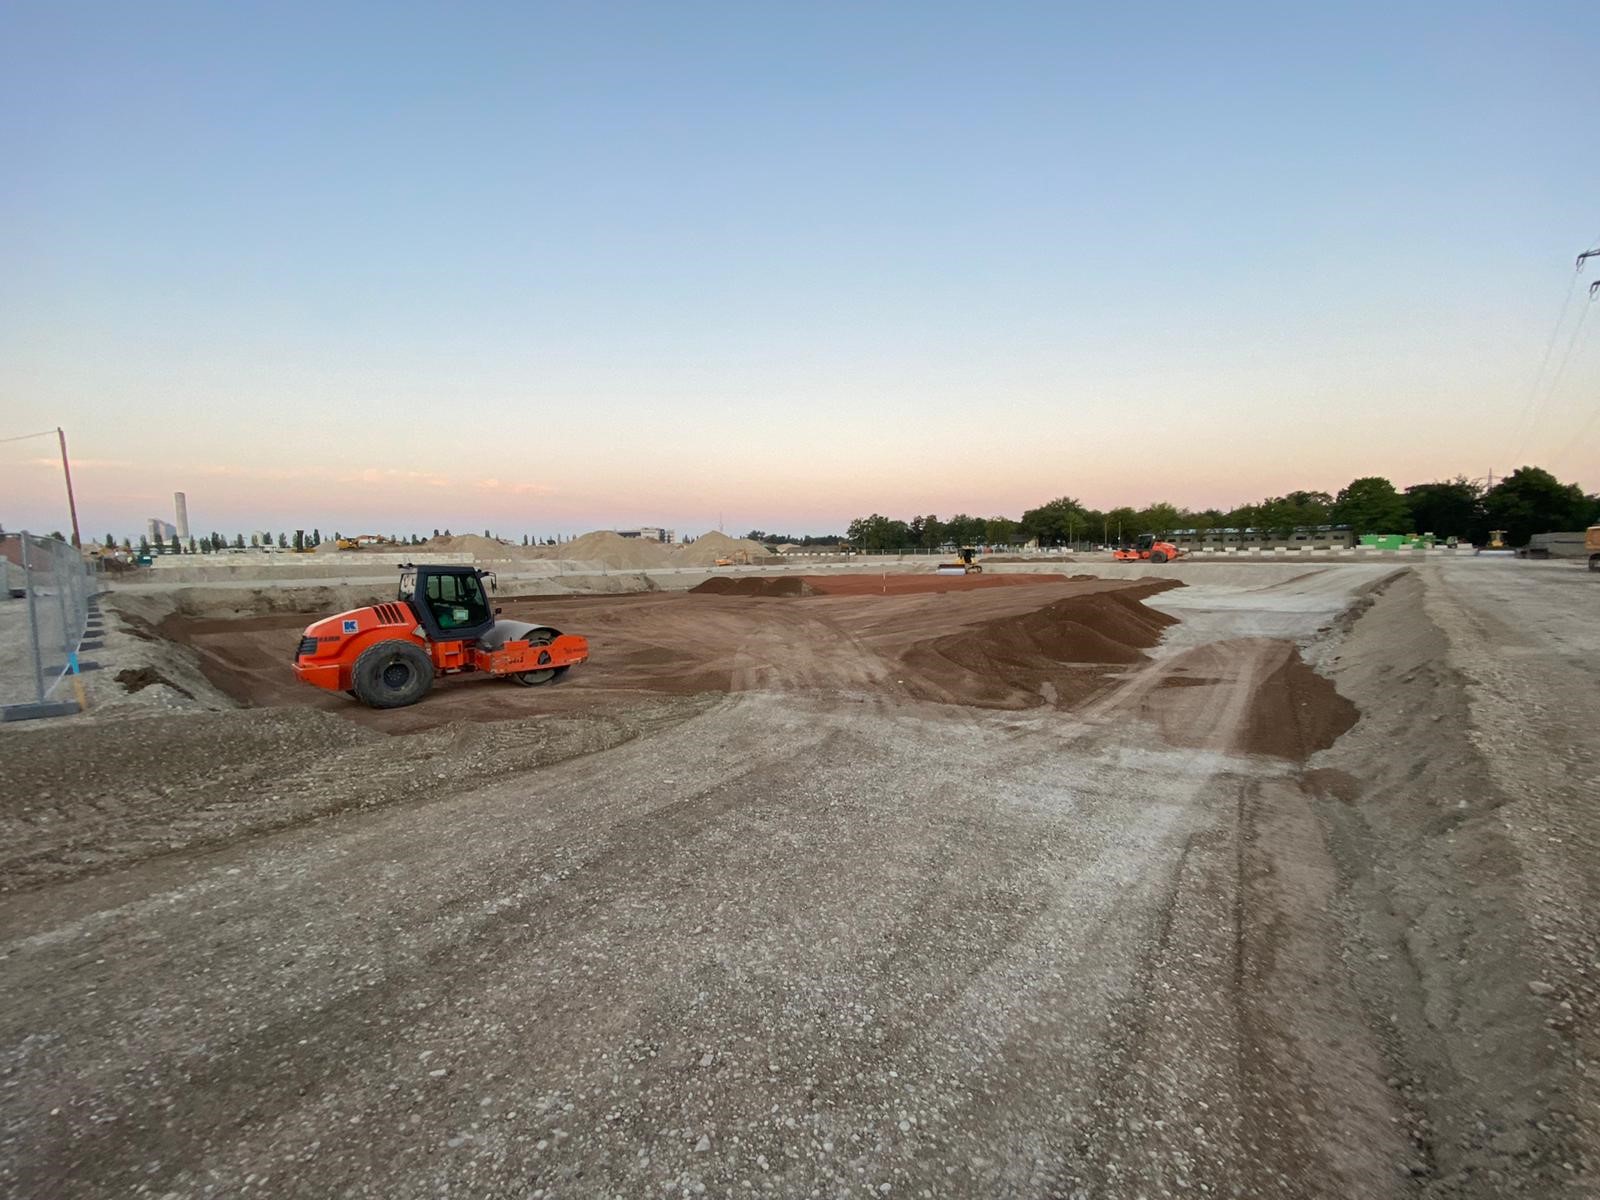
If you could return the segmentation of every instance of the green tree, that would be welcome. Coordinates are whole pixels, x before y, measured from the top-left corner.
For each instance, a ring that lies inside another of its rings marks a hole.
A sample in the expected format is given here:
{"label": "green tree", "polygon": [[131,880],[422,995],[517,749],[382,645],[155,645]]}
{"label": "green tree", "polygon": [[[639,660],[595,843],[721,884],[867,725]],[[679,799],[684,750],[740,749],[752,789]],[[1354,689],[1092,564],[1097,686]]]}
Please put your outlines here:
{"label": "green tree", "polygon": [[187,553],[192,554],[190,555],[197,553],[197,546],[196,539],[191,535],[188,540]]}
{"label": "green tree", "polygon": [[245,548],[245,541],[242,533],[237,533],[233,542],[234,548],[242,550]]}
{"label": "green tree", "polygon": [[67,540],[64,534],[59,531],[53,531],[50,536],[52,539],[63,542]]}
{"label": "green tree", "polygon": [[985,522],[984,542],[989,545],[1006,545],[1016,535],[1018,528],[1018,522],[1010,518],[997,516],[988,518]]}
{"label": "green tree", "polygon": [[155,530],[152,536],[152,548],[156,554],[161,554],[165,552],[165,545],[163,533],[159,526]]}
{"label": "green tree", "polygon": [[1127,506],[1120,506],[1105,513],[1103,524],[1105,535],[1112,542],[1132,540],[1141,533],[1148,532],[1143,526],[1138,512]]}
{"label": "green tree", "polygon": [[150,554],[152,548],[149,540],[147,536],[141,535],[139,542],[139,552],[140,556],[146,556]]}
{"label": "green tree", "polygon": [[311,537],[310,545],[314,549],[320,546],[321,543],[320,530],[314,527]]}
{"label": "green tree", "polygon": [[1410,514],[1405,501],[1389,480],[1381,477],[1363,477],[1354,480],[1339,492],[1330,513],[1332,523],[1347,525],[1358,535],[1370,533],[1409,533]]}
{"label": "green tree", "polygon": [[1420,533],[1432,533],[1442,537],[1468,538],[1482,525],[1482,488],[1463,477],[1452,480],[1413,485],[1405,490],[1405,499],[1411,519],[1411,530]]}
{"label": "green tree", "polygon": [[965,546],[981,544],[985,539],[987,519],[959,512],[944,523],[943,536],[940,544],[948,543]]}
{"label": "green tree", "polygon": [[1064,496],[1023,513],[1019,523],[1021,532],[1038,540],[1042,546],[1062,545],[1075,537],[1081,537],[1088,525],[1088,512],[1076,499]]}
{"label": "green tree", "polygon": [[1535,467],[1523,467],[1514,471],[1483,496],[1483,508],[1488,527],[1505,530],[1509,544],[1524,546],[1532,534],[1584,529],[1594,513],[1592,502],[1576,484],[1562,484],[1548,471]]}
{"label": "green tree", "polygon": [[1168,502],[1157,502],[1142,510],[1135,516],[1141,533],[1152,533],[1156,534],[1169,533],[1177,529],[1190,527],[1192,523],[1188,519],[1186,513],[1177,506]]}
{"label": "green tree", "polygon": [[107,550],[113,550],[116,548],[116,544],[113,535],[107,532],[104,539],[104,545]]}
{"label": "green tree", "polygon": [[[288,549],[290,542],[285,532],[278,533],[278,545],[280,549]],[[298,548],[304,548],[304,534],[298,530],[296,536],[301,544]]]}
{"label": "green tree", "polygon": [[133,548],[129,538],[125,537],[122,542],[122,548],[131,554]]}
{"label": "green tree", "polygon": [[907,524],[907,536],[908,544],[915,547],[932,548],[940,544],[945,529],[936,516],[927,516],[915,515]]}
{"label": "green tree", "polygon": [[293,549],[297,552],[305,550],[305,536],[303,530],[296,530],[293,542]]}

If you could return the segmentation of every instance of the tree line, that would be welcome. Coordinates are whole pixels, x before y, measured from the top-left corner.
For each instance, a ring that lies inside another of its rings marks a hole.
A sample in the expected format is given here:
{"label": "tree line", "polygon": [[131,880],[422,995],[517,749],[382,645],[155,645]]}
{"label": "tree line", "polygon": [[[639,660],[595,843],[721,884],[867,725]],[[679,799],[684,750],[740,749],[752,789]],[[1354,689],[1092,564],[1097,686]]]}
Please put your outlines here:
{"label": "tree line", "polygon": [[1524,545],[1533,533],[1581,529],[1600,522],[1600,495],[1586,495],[1577,484],[1563,484],[1547,470],[1531,466],[1517,469],[1490,488],[1464,477],[1413,485],[1401,491],[1387,478],[1373,476],[1356,479],[1335,494],[1319,491],[1297,491],[1233,508],[1193,510],[1162,501],[1142,508],[1093,509],[1066,495],[1024,512],[1018,518],[959,515],[943,520],[932,514],[899,521],[874,513],[851,521],[845,539],[860,550],[936,549],[946,545],[999,545],[1036,539],[1042,547],[1126,541],[1143,534],[1168,534],[1183,530],[1250,529],[1280,536],[1298,528],[1326,526],[1348,527],[1355,533],[1428,533],[1482,543],[1491,529],[1505,530],[1509,544]]}
{"label": "tree line", "polygon": [[[309,533],[299,529],[293,533],[264,531],[250,534],[237,533],[230,538],[216,531],[197,537],[166,537],[158,530],[153,537],[147,533],[139,537],[137,543],[125,536],[119,543],[113,534],[107,533],[103,540],[104,549],[113,551],[119,548],[131,554],[209,554],[235,550],[270,548],[300,552],[313,550],[322,545],[324,540],[318,528]],[[413,533],[408,535],[392,534],[383,538],[384,544],[399,546],[424,546],[429,539],[424,535]],[[562,537],[522,534],[522,546],[558,545]],[[451,530],[434,528],[432,538],[451,537]],[[331,540],[342,541],[342,534],[335,530]],[[51,536],[64,541],[66,536],[58,532]],[[493,535],[486,528],[482,536],[493,539]]]}

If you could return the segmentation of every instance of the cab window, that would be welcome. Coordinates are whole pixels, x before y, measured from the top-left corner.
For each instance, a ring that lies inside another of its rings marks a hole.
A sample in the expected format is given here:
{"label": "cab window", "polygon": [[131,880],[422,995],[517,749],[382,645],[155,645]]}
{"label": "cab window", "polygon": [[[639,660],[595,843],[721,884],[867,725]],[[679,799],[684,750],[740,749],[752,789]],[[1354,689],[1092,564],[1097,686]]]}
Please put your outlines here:
{"label": "cab window", "polygon": [[427,581],[426,594],[428,605],[442,631],[483,625],[489,618],[489,608],[480,580],[473,575],[460,576],[430,576]]}

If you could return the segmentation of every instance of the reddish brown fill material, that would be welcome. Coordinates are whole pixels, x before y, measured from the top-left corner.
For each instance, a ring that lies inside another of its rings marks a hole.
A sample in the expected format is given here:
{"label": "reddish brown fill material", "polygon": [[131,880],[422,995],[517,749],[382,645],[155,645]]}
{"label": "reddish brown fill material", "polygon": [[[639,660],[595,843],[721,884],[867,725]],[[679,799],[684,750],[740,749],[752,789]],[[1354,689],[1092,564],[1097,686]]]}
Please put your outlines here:
{"label": "reddish brown fill material", "polygon": [[744,577],[740,578],[714,577],[688,590],[695,594],[792,597],[814,595],[816,590],[802,577]]}
{"label": "reddish brown fill material", "polygon": [[1033,668],[1046,664],[1129,664],[1145,659],[1144,650],[1158,643],[1166,627],[1177,623],[1177,618],[1142,605],[1142,599],[1170,585],[1162,584],[1064,598],[1031,612],[996,619],[936,640],[931,647],[948,660],[979,672],[1003,671],[1011,667]]}
{"label": "reddish brown fill material", "polygon": [[1163,678],[1142,698],[1142,709],[1159,722],[1164,736],[1171,744],[1243,754],[1260,754],[1300,761],[1330,746],[1356,723],[1360,711],[1331,682],[1304,663],[1294,643],[1278,639],[1242,638],[1195,647],[1161,663]]}

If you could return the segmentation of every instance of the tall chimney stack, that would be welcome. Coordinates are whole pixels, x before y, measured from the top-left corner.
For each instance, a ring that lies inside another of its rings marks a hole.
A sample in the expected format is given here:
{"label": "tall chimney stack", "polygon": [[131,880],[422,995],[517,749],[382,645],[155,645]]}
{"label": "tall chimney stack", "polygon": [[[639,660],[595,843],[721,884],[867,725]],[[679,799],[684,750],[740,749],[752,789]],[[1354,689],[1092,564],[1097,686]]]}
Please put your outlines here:
{"label": "tall chimney stack", "polygon": [[185,493],[181,491],[175,493],[175,521],[177,536],[186,542],[190,537],[190,533],[187,514]]}

